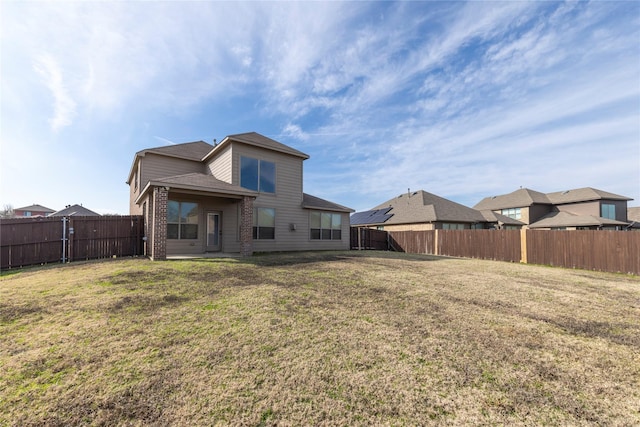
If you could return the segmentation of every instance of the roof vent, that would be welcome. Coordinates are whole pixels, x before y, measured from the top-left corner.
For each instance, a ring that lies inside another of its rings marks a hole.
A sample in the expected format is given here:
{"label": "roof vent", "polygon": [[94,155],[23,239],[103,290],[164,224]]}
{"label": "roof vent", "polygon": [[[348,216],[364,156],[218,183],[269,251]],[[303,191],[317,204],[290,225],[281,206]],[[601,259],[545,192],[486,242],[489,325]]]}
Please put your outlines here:
{"label": "roof vent", "polygon": [[563,195],[565,195],[569,193],[571,191],[569,190],[565,190],[567,191],[563,191],[562,194]]}

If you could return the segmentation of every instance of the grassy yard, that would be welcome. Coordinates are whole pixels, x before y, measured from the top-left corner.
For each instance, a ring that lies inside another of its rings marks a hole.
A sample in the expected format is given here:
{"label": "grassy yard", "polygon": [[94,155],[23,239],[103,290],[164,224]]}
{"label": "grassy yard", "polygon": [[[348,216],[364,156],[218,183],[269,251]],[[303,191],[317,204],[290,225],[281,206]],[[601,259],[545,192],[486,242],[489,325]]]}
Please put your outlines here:
{"label": "grassy yard", "polygon": [[0,276],[0,426],[51,425],[293,425],[640,425],[640,281],[638,277],[486,261],[441,258],[377,252],[343,252],[264,255],[245,260],[231,259],[156,262],[128,259],[25,270]]}

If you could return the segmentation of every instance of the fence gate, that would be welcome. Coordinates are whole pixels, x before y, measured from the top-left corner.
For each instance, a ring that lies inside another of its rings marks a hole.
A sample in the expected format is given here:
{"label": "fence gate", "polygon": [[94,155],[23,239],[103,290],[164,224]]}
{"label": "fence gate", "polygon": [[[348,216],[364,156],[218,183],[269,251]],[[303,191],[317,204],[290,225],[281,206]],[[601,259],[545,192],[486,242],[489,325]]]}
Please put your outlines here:
{"label": "fence gate", "polygon": [[143,255],[144,220],[142,216],[72,217],[21,218],[0,220],[0,268],[5,269],[31,265],[103,258]]}

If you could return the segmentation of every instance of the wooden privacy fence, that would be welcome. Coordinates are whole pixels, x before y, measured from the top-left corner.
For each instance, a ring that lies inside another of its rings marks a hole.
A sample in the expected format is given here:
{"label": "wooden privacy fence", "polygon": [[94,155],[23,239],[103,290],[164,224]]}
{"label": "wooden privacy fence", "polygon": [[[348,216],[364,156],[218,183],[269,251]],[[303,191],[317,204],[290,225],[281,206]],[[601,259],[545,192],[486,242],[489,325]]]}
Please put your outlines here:
{"label": "wooden privacy fence", "polygon": [[390,248],[403,252],[475,258],[519,262],[521,258],[521,248],[520,231],[513,230],[427,230],[425,231],[394,231],[389,233]]}
{"label": "wooden privacy fence", "polygon": [[[429,230],[427,231],[397,231],[387,232],[388,249],[410,253],[463,257],[547,265],[640,275],[640,232],[632,232],[593,230],[557,231],[541,230]],[[380,230],[372,230],[380,234]]]}
{"label": "wooden privacy fence", "polygon": [[563,231],[529,230],[526,235],[526,243],[527,249],[525,262],[532,263],[565,267],[634,274],[640,276],[640,232],[601,231],[597,230]]}
{"label": "wooden privacy fence", "polygon": [[385,250],[389,250],[388,241],[388,233],[382,230],[378,230],[361,227],[351,227],[350,232],[350,236],[351,248],[360,250],[364,249]]}
{"label": "wooden privacy fence", "polygon": [[144,232],[143,216],[72,217],[58,217],[7,219],[0,220],[0,268],[5,269],[45,263],[62,262],[103,258],[142,255],[144,250],[143,240]]}

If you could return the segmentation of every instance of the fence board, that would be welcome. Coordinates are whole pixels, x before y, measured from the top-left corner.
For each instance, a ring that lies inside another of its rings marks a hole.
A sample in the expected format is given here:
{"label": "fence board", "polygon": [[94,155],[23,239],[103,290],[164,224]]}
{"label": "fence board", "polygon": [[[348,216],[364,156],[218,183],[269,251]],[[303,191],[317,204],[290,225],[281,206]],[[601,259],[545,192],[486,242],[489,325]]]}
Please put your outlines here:
{"label": "fence board", "polygon": [[[568,231],[532,230],[521,231],[515,230],[433,230],[429,231],[398,231],[388,232],[389,249],[401,252],[475,258],[546,265],[640,275],[640,232],[607,231],[603,230],[572,230]],[[523,244],[527,250],[526,256],[522,255]]]}
{"label": "fence board", "polygon": [[431,230],[424,231],[394,231],[389,233],[390,248],[397,251],[410,253],[429,254],[435,254],[435,231]]}
{"label": "fence board", "polygon": [[527,230],[527,238],[528,263],[574,268],[640,275],[640,232],[629,232],[594,230],[560,231],[537,230]]}
{"label": "fence board", "polygon": [[499,260],[513,262],[520,262],[521,258],[520,231],[512,230],[438,230],[439,243],[438,254],[443,255],[483,259]]}
{"label": "fence board", "polygon": [[388,246],[387,233],[382,230],[371,229],[362,227],[351,227],[350,233],[351,249],[364,249],[385,250],[389,250]]}
{"label": "fence board", "polygon": [[30,219],[1,219],[0,238],[0,268],[4,269],[21,266],[54,262],[60,262],[62,258],[62,231],[63,227],[61,218],[34,218]]}
{"label": "fence board", "polygon": [[[0,269],[63,261],[63,238],[67,237],[66,257],[68,261],[100,258],[142,255],[143,216],[110,216],[106,217],[68,217],[67,232],[63,237],[63,217],[58,217],[19,219],[4,219],[0,221]],[[73,234],[69,231],[73,227]]]}

